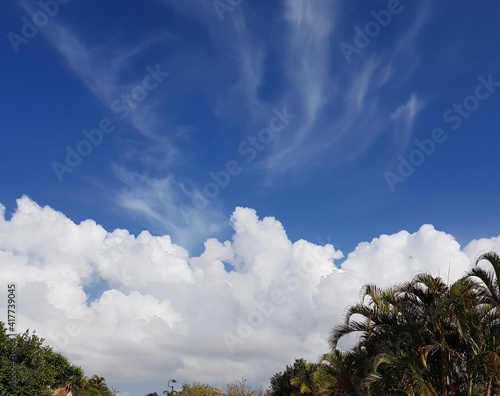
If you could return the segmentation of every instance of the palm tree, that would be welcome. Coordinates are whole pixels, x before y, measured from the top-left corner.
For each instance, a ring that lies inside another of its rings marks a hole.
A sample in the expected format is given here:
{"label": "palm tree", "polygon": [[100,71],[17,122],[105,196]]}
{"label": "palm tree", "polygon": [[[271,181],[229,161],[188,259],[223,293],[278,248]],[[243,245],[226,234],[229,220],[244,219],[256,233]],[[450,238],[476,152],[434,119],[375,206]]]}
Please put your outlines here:
{"label": "palm tree", "polygon": [[464,373],[469,369],[469,384],[473,367],[464,365],[464,360],[467,355],[465,347],[473,334],[472,314],[476,312],[477,301],[473,282],[465,278],[460,280],[449,286],[440,278],[423,273],[418,275],[410,281],[398,286],[382,289],[370,284],[363,288],[361,302],[348,308],[345,323],[335,328],[330,336],[330,344],[333,350],[341,338],[349,334],[358,334],[357,347],[368,356],[369,362],[364,364],[370,368],[361,382],[361,387],[369,394],[417,394],[446,396],[450,391],[465,388]]}
{"label": "palm tree", "polygon": [[91,387],[101,388],[106,386],[106,383],[105,378],[97,375],[93,375],[93,376],[87,379],[87,385]]}
{"label": "palm tree", "polygon": [[466,394],[470,394],[471,381],[472,375],[471,366],[464,365],[471,353],[470,344],[473,340],[475,315],[477,314],[477,294],[474,288],[474,283],[466,277],[458,280],[449,286],[440,278],[433,277],[428,274],[419,274],[411,281],[401,286],[401,291],[404,296],[403,300],[405,305],[414,316],[420,330],[414,327],[418,335],[416,342],[423,366],[427,367],[429,363],[438,370],[432,370],[433,381],[442,396],[446,396],[450,392],[455,392],[460,388],[465,388],[467,382],[469,389]]}
{"label": "palm tree", "polygon": [[[500,325],[500,256],[494,252],[487,252],[478,257],[476,261],[476,266],[469,271],[468,278],[474,281],[476,285],[476,289],[479,303],[483,312],[482,328],[483,342],[477,348],[476,362],[483,366],[486,376],[486,395],[491,396],[493,392],[493,387],[495,380],[499,375],[500,367],[500,359],[497,351],[500,349],[500,333],[499,329]],[[493,272],[477,266],[483,259],[492,265]]]}
{"label": "palm tree", "polygon": [[329,353],[322,355],[314,374],[314,378],[318,388],[318,393],[322,395],[349,396],[358,396],[361,392],[361,385],[370,369],[370,358],[364,349],[357,346],[346,352],[336,349]]}
{"label": "palm tree", "polygon": [[65,380],[64,381],[64,385],[68,390],[73,392],[79,389],[83,386],[84,382],[84,373],[81,367],[75,366],[72,365],[65,370],[64,375]]}
{"label": "palm tree", "polygon": [[[478,293],[481,299],[481,303],[490,305],[493,309],[498,310],[500,307],[500,256],[494,252],[489,252],[481,255],[476,261],[476,266],[470,270],[468,276],[475,279],[477,281]],[[482,268],[477,266],[483,259],[489,262],[493,268],[493,273],[490,272]]]}
{"label": "palm tree", "polygon": [[[370,389],[375,389],[373,366],[374,362],[381,353],[392,353],[400,356],[408,342],[404,336],[410,333],[403,318],[400,290],[396,287],[382,289],[374,285],[365,285],[362,289],[360,302],[348,308],[345,317],[345,322],[333,329],[329,342],[333,352],[333,361],[343,374],[342,388],[348,387],[350,392],[358,394],[364,389],[370,395]],[[344,354],[336,352],[338,343],[341,338],[352,334],[358,336],[358,342],[354,349]],[[391,386],[384,389],[384,394],[390,394]],[[350,383],[346,385],[346,377]]]}
{"label": "palm tree", "polygon": [[[315,373],[316,381],[323,395],[351,395],[354,387],[354,394],[379,395],[413,395],[436,396],[459,395],[476,396],[481,395],[490,396],[500,388],[500,255],[490,252],[479,257],[474,268],[464,277],[449,285],[440,278],[423,273],[402,284],[387,288],[380,288],[374,285],[367,285],[362,288],[360,301],[347,309],[344,322],[333,329],[329,340],[331,352],[322,356]],[[337,349],[340,340],[346,336],[357,336],[355,347],[345,353]],[[482,259],[488,261],[492,267],[493,272],[477,266]]]}
{"label": "palm tree", "polygon": [[393,354],[382,353],[376,356],[373,367],[373,372],[368,375],[364,382],[364,387],[368,396],[384,394],[385,395],[401,395],[402,393],[412,396],[438,396],[438,394],[428,378],[425,368],[420,365],[416,360],[409,356],[397,356]]}
{"label": "palm tree", "polygon": [[314,374],[314,381],[320,386],[320,393],[325,395],[334,394],[337,389],[343,387],[344,389],[346,384],[340,384],[346,376],[347,371],[344,366],[345,361],[344,357],[344,353],[339,350],[334,350],[333,352],[322,355],[317,366],[317,368]]}
{"label": "palm tree", "polygon": [[293,375],[290,380],[290,384],[298,390],[294,395],[315,394],[317,388],[317,384],[315,374],[317,368],[317,364],[300,360],[298,365],[294,367],[296,369]]}
{"label": "palm tree", "polygon": [[[329,342],[332,349],[336,349],[339,340],[344,336],[355,333],[359,336],[360,341],[360,345],[369,349],[374,344],[379,346],[388,342],[393,339],[398,328],[398,313],[399,303],[397,294],[398,290],[395,288],[382,289],[374,285],[370,284],[363,287],[361,293],[361,301],[347,309],[344,324],[337,326],[332,332]],[[361,321],[355,319],[355,316],[361,316]]]}

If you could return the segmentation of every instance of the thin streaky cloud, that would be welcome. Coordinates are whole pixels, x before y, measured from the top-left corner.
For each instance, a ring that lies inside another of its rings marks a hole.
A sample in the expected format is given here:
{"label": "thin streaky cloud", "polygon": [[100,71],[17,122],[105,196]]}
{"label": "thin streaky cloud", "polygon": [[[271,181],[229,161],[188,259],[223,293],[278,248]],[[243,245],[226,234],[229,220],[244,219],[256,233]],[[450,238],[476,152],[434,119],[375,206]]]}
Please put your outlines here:
{"label": "thin streaky cloud", "polygon": [[[407,143],[422,104],[416,91],[404,102],[392,107],[379,101],[382,91],[401,84],[401,74],[408,80],[419,59],[413,55],[415,41],[426,19],[426,7],[421,10],[415,5],[415,19],[397,41],[396,52],[377,51],[377,37],[359,56],[358,62],[351,64],[348,70],[344,70],[343,58],[328,56],[330,43],[336,35],[334,17],[335,9],[332,3],[301,3],[289,2],[288,15],[289,31],[287,47],[288,55],[284,62],[290,69],[289,77],[293,84],[293,91],[289,95],[303,100],[293,102],[296,107],[292,110],[299,115],[295,128],[274,146],[272,155],[265,160],[268,173],[268,183],[276,175],[290,170],[299,171],[323,162],[318,157],[322,155],[336,158],[332,162],[337,164],[358,158],[380,134],[391,131],[395,136],[408,136],[397,147],[397,151]],[[401,117],[408,116],[403,123],[391,123],[397,112]],[[323,96],[328,94],[328,104],[322,101]],[[348,74],[342,79],[338,78],[341,72]],[[315,44],[306,45],[312,37]],[[320,15],[315,22],[311,15]]]}
{"label": "thin streaky cloud", "polygon": [[403,149],[409,143],[413,131],[415,120],[420,111],[423,109],[424,105],[423,101],[418,98],[414,92],[405,104],[400,106],[391,114],[390,119],[394,122],[395,130],[394,138],[400,148]]}
{"label": "thin streaky cloud", "polygon": [[328,76],[329,41],[334,25],[334,10],[333,3],[322,1],[316,3],[306,2],[297,2],[290,0],[285,4],[285,19],[288,23],[289,31],[286,44],[287,57],[284,63],[284,68],[293,87],[298,92],[301,103],[301,115],[309,124],[321,110],[325,100],[325,90],[329,85],[324,83]]}
{"label": "thin streaky cloud", "polygon": [[135,172],[116,165],[112,168],[123,185],[115,195],[115,203],[123,209],[143,218],[149,226],[161,232],[167,229],[176,242],[190,249],[196,248],[209,236],[217,236],[224,225],[222,213],[215,202],[208,202],[208,206],[198,210],[193,203],[198,197],[203,197],[202,193],[195,188],[190,188],[171,175],[164,177],[153,177],[143,172]]}

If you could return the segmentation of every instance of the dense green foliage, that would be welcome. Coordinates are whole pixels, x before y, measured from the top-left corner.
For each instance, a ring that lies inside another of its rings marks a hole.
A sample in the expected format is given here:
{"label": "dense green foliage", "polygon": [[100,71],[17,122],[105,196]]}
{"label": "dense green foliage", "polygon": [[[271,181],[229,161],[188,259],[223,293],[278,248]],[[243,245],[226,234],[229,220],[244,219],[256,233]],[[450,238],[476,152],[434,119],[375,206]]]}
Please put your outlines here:
{"label": "dense green foliage", "polygon": [[111,396],[115,394],[110,391],[106,385],[104,378],[96,376],[89,378],[85,376],[81,368],[70,363],[66,357],[52,350],[52,348],[43,344],[44,339],[37,336],[35,332],[31,334],[27,331],[14,337],[7,335],[5,324],[0,321],[0,396],[23,396],[28,395],[51,396],[54,389],[65,388],[73,390],[79,396]]}
{"label": "dense green foliage", "polygon": [[270,379],[270,387],[271,395],[294,395],[311,393],[314,388],[315,390],[313,374],[318,370],[318,364],[314,363],[309,363],[302,359],[296,359],[292,367],[287,365],[284,371],[276,374]]}
{"label": "dense green foliage", "polygon": [[[349,395],[470,396],[491,396],[500,390],[500,256],[494,253],[487,253],[478,258],[489,262],[493,271],[476,266],[462,278],[448,286],[441,278],[425,274],[419,274],[409,282],[382,289],[374,285],[367,285],[362,289],[361,300],[347,309],[344,322],[333,329],[330,339],[331,351],[321,357],[319,363],[307,363],[301,360],[272,378],[270,392],[272,396],[298,395]],[[338,349],[338,342],[347,336],[356,336],[356,344],[345,352]]]}

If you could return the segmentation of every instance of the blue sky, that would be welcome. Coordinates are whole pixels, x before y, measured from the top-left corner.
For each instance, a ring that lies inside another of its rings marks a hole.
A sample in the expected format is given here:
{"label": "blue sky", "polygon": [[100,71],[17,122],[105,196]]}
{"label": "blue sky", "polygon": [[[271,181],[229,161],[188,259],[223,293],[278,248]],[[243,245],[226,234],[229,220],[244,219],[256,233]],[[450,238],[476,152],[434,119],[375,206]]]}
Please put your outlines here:
{"label": "blue sky", "polygon": [[[202,254],[207,238],[230,239],[233,232],[230,217],[237,207],[254,208],[259,217],[271,216],[280,221],[292,243],[302,239],[321,245],[329,243],[347,254],[364,241],[405,230],[414,234],[425,223],[452,235],[461,244],[499,235],[499,189],[500,54],[495,47],[500,40],[500,3],[408,1],[336,1],[160,0],[111,2],[66,0],[6,1],[0,16],[4,39],[0,41],[2,86],[0,166],[0,201],[6,208],[7,220],[17,210],[16,200],[25,195],[62,213],[77,224],[90,218],[110,232],[119,227],[137,236],[145,229],[153,235],[168,235],[193,256]],[[99,280],[99,289],[110,285]]]}

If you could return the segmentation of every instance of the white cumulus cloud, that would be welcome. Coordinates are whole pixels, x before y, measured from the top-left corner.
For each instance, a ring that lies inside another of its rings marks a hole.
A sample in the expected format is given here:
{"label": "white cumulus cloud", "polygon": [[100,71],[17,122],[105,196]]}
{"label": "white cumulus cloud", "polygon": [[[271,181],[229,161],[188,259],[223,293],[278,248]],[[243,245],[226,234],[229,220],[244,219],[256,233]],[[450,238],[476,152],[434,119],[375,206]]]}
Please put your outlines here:
{"label": "white cumulus cloud", "polygon": [[[500,237],[477,240],[462,248],[452,236],[429,225],[424,225],[414,233],[403,231],[361,243],[340,262],[344,254],[329,244],[322,246],[303,240],[291,241],[281,223],[273,217],[259,218],[254,209],[236,208],[231,218],[234,233],[230,241],[208,239],[200,257],[190,257],[186,249],[173,243],[169,236],[154,236],[145,231],[135,237],[125,230],[107,231],[90,219],[77,225],[63,214],[49,207],[41,207],[28,197],[18,199],[16,212],[7,221],[4,207],[0,206],[0,277],[5,285],[16,282],[18,291],[17,330],[35,329],[47,342],[86,370],[88,376],[99,372],[116,388],[128,391],[135,389],[140,395],[154,390],[163,391],[166,376],[187,382],[201,381],[221,386],[245,376],[254,384],[266,384],[270,377],[300,356],[313,360],[326,351],[329,331],[341,320],[345,307],[357,300],[360,287],[368,282],[383,286],[409,279],[418,272],[426,271],[452,281],[463,275],[480,252],[491,250],[500,251]],[[5,298],[0,301],[0,311],[6,312]]]}

